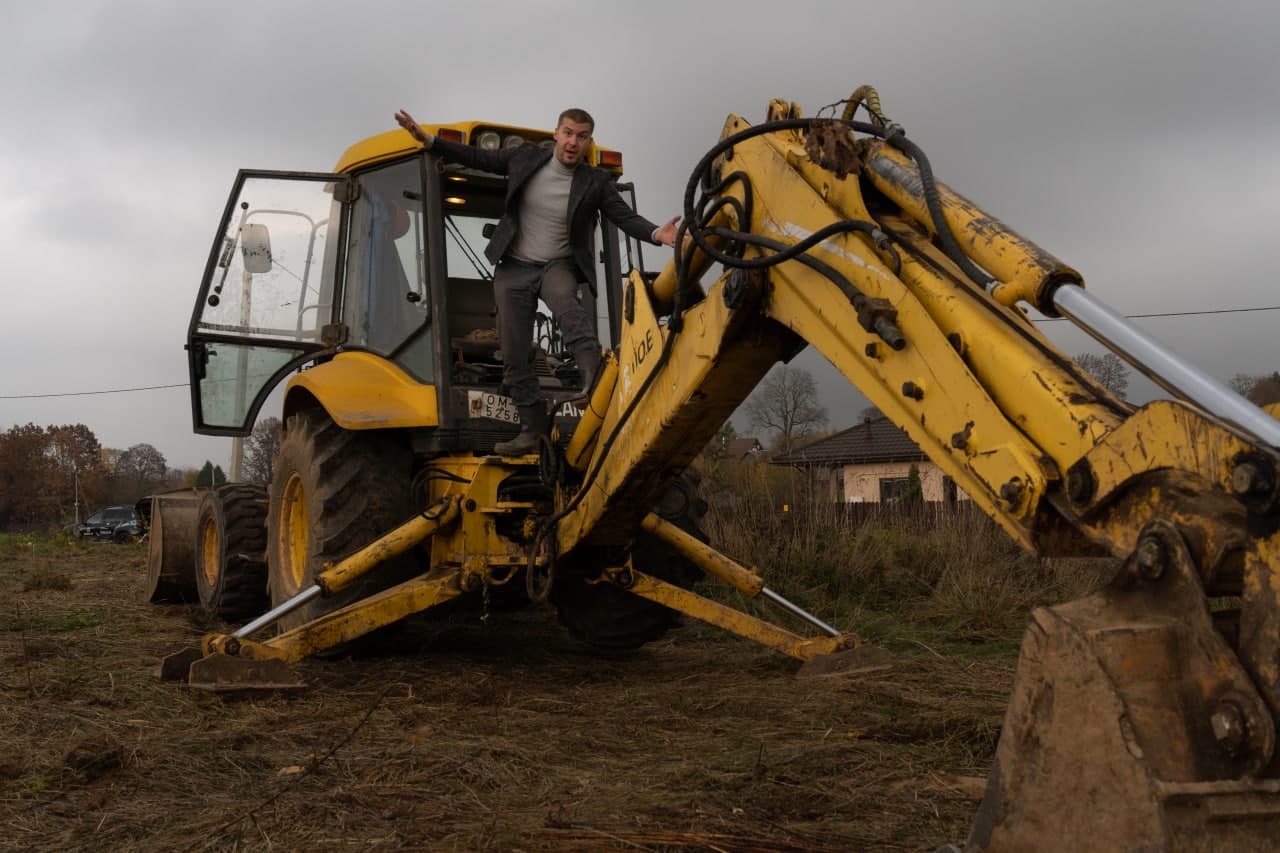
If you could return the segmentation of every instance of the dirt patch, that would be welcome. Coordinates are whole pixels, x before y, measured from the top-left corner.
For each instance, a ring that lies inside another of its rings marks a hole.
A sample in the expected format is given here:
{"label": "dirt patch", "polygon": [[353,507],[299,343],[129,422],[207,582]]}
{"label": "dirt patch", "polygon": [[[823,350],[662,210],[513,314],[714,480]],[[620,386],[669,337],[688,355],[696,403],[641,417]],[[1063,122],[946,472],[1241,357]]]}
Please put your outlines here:
{"label": "dirt patch", "polygon": [[[0,554],[0,813],[6,841],[22,849],[323,849],[757,851],[929,850],[966,836],[996,740],[1012,673],[1012,659],[963,659],[893,651],[892,666],[799,679],[792,661],[711,630],[692,625],[628,658],[598,660],[569,639],[545,610],[503,614],[488,628],[465,611],[401,634],[399,652],[370,658],[308,661],[297,668],[311,687],[301,694],[226,699],[157,680],[159,657],[195,641],[211,624],[197,609],[143,604],[145,545],[76,546],[37,565],[21,554]],[[46,570],[70,581],[48,585],[30,579]]]}

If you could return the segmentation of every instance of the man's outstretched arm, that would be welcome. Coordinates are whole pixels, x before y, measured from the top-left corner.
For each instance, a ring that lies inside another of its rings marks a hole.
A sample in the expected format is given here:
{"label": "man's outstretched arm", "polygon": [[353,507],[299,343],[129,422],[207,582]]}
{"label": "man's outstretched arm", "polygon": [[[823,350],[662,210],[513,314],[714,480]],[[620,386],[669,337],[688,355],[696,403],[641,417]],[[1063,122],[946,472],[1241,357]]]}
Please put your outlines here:
{"label": "man's outstretched arm", "polygon": [[394,117],[397,123],[410,134],[413,138],[429,150],[434,142],[435,138],[432,134],[426,133],[411,115],[406,110],[402,109],[395,113]]}
{"label": "man's outstretched arm", "polygon": [[425,132],[412,116],[406,111],[402,109],[394,115],[396,122],[427,150],[449,162],[455,162],[477,169],[500,175],[508,175],[510,159],[516,154],[518,149],[483,150],[475,146],[459,144]]}
{"label": "man's outstretched arm", "polygon": [[600,204],[600,211],[612,222],[631,237],[667,246],[674,246],[680,216],[676,216],[660,227],[634,211],[622,198],[612,183],[608,183],[604,189]]}

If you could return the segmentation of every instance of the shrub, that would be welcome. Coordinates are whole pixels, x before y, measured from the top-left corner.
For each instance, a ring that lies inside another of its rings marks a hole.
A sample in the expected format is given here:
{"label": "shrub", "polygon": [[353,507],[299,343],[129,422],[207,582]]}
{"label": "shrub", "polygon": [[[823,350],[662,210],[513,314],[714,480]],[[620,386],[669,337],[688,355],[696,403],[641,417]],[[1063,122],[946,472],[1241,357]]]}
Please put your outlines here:
{"label": "shrub", "polygon": [[709,497],[710,510],[705,523],[713,544],[744,563],[752,562],[771,588],[810,610],[847,616],[873,610],[939,622],[965,632],[1000,632],[1022,627],[1030,607],[1078,598],[1109,578],[1118,564],[1110,559],[1043,559],[1026,553],[991,520],[971,504],[941,505],[915,502],[890,505],[842,505],[829,500],[825,484],[811,486],[803,474],[746,463],[727,473],[725,488]]}

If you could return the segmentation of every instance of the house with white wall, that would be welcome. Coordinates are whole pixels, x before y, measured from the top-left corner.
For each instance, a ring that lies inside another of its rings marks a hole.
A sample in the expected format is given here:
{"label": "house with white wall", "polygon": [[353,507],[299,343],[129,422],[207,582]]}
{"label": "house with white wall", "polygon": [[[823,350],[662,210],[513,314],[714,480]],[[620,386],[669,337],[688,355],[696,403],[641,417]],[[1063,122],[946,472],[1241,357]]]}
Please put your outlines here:
{"label": "house with white wall", "polygon": [[912,465],[917,469],[923,500],[927,503],[954,503],[968,498],[942,470],[932,462],[906,433],[882,415],[864,418],[859,424],[803,447],[772,458],[771,464],[784,465],[807,470],[813,474],[815,481],[829,480],[832,500],[843,503],[888,503],[900,499],[909,487]]}

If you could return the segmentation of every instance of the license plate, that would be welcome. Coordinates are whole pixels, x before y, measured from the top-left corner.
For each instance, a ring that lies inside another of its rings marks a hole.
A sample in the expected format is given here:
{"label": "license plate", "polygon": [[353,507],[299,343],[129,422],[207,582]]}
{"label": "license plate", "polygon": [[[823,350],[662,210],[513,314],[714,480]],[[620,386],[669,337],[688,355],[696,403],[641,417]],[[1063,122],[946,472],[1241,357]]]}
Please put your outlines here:
{"label": "license plate", "polygon": [[514,401],[509,397],[495,393],[479,391],[468,391],[469,417],[474,418],[489,418],[519,424],[519,415]]}

